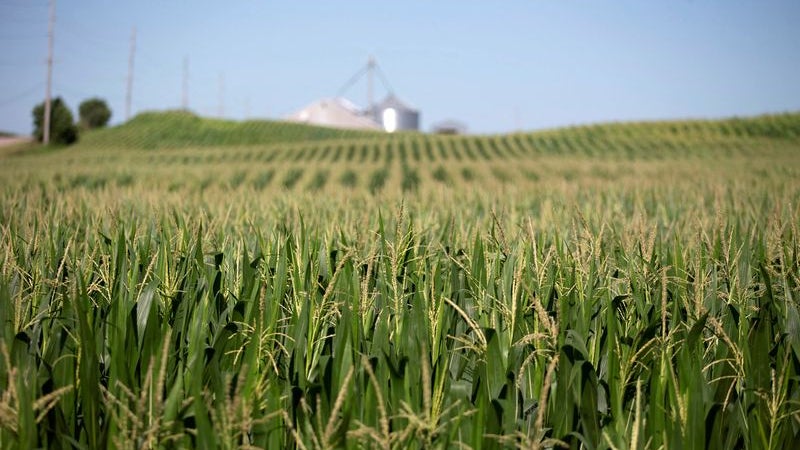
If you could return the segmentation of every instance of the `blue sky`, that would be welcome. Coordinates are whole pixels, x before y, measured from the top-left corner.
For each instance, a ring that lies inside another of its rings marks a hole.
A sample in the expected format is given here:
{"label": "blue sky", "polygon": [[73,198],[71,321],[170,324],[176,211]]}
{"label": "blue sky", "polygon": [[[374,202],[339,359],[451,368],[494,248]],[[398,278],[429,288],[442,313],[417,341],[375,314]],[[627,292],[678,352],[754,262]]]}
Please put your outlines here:
{"label": "blue sky", "polygon": [[[143,0],[139,1],[59,0],[56,6],[54,89],[76,113],[79,102],[94,95],[107,99],[114,113],[113,124],[124,120],[125,84],[131,27],[137,27],[133,112],[181,107],[183,59],[189,59],[189,107],[200,115],[219,115],[221,77],[225,118],[281,118],[318,98],[335,96],[344,83],[374,54],[399,98],[421,110],[423,129],[442,119],[460,119],[474,132],[489,133],[608,121],[739,116],[800,110],[800,0],[618,0],[400,1],[269,1]],[[47,20],[46,0],[0,0],[0,129],[29,134],[32,128],[31,108],[44,97]],[[366,104],[366,83],[350,88],[345,95],[358,104]]]}

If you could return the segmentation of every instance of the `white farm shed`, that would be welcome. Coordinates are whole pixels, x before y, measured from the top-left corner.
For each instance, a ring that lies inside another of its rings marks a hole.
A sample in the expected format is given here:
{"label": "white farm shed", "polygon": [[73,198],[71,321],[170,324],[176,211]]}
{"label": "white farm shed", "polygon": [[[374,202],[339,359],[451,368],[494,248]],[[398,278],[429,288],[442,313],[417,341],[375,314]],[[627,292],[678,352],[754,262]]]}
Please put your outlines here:
{"label": "white farm shed", "polygon": [[381,125],[370,118],[362,114],[358,108],[349,101],[343,98],[330,98],[320,100],[312,103],[287,117],[289,121],[336,128],[378,130],[382,129]]}

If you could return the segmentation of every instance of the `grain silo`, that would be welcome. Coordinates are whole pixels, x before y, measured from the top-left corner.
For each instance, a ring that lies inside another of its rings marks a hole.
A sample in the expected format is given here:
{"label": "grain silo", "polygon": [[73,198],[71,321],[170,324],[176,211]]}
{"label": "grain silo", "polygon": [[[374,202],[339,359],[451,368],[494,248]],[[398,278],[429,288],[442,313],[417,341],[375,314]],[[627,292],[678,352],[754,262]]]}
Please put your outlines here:
{"label": "grain silo", "polygon": [[391,92],[384,100],[376,105],[372,109],[372,114],[375,121],[382,125],[383,129],[388,132],[415,130],[419,130],[419,111],[412,108],[404,103]]}
{"label": "grain silo", "polygon": [[[367,77],[367,107],[363,111],[362,115],[378,124],[384,131],[389,132],[412,130],[419,130],[419,122],[420,112],[407,105],[394,95],[393,91],[381,69],[374,58],[370,57],[366,65],[347,81],[338,93],[341,98],[344,92],[363,77]],[[384,100],[377,104],[373,102],[374,84],[376,74],[388,93]]]}

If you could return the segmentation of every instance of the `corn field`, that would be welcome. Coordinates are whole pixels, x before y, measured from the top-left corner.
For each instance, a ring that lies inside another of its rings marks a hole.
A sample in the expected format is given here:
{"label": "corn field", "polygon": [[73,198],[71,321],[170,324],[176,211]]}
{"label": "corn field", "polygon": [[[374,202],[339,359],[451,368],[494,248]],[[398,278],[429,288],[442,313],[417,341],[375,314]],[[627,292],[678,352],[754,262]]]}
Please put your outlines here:
{"label": "corn field", "polygon": [[[800,444],[800,115],[725,121],[611,125],[496,136],[383,135],[278,125],[247,136],[247,126],[210,122],[183,126],[166,115],[92,133],[76,148],[40,149],[1,157],[0,170],[0,448],[46,448],[489,449],[508,448],[641,449],[704,448],[789,449]],[[180,126],[208,130],[198,138]]]}

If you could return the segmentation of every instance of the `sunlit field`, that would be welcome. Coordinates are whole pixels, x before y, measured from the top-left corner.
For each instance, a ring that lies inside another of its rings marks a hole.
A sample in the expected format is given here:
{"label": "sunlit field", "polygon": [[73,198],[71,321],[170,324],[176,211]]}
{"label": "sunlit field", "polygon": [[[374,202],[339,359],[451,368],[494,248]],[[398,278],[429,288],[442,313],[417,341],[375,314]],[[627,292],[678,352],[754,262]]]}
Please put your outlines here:
{"label": "sunlit field", "polygon": [[715,448],[788,449],[800,444],[800,114],[714,121],[615,124],[492,136],[390,135],[264,122],[235,123],[202,119],[183,113],[150,113],[119,127],[90,132],[74,147],[2,152],[0,167],[0,448],[297,448],[453,449],[534,448],[617,449]]}

